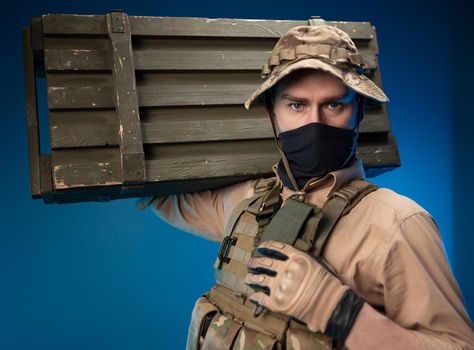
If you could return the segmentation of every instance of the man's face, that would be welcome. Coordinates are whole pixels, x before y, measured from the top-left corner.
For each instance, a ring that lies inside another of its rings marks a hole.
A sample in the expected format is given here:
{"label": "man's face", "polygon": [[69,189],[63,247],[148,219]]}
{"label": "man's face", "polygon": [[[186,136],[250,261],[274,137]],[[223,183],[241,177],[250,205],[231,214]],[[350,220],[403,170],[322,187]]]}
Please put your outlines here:
{"label": "man's face", "polygon": [[279,130],[283,132],[298,128],[307,124],[315,122],[346,129],[354,129],[357,121],[357,95],[353,90],[346,87],[341,80],[329,73],[319,70],[312,69],[300,77],[287,84],[285,83],[279,83],[274,90],[274,111]]}

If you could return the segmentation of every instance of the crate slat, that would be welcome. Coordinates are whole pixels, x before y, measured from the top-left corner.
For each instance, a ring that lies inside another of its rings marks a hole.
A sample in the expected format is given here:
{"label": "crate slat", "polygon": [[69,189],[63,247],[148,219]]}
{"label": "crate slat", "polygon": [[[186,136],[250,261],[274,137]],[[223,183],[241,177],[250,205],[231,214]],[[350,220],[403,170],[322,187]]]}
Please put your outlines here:
{"label": "crate slat", "polygon": [[[164,70],[205,70],[210,71],[233,70],[251,70],[260,71],[263,65],[267,60],[272,51],[215,50],[211,51],[185,50],[143,50],[134,52],[135,69],[140,70],[155,71]],[[91,50],[85,49],[45,49],[45,66],[47,71],[78,71],[111,70],[112,66],[109,51],[104,49]],[[376,69],[376,57],[370,51],[366,50],[360,52],[369,69]]]}
{"label": "crate slat", "polygon": [[[179,36],[229,37],[263,38],[278,38],[292,27],[309,24],[307,20],[282,20],[260,19],[205,18],[185,17],[162,17],[140,16],[130,16],[132,35],[151,36]],[[44,34],[76,34],[103,35],[107,34],[107,30],[105,16],[99,15],[53,14],[43,16]],[[330,25],[334,25],[347,32],[355,39],[371,40],[372,36],[370,22],[350,22],[326,21]]]}
{"label": "crate slat", "polygon": [[[145,111],[142,116],[142,124],[143,140],[144,144],[190,142],[269,138],[273,138],[272,128],[263,108],[259,107],[248,111],[241,106],[225,106],[227,107],[193,109],[189,108],[159,109],[151,111]],[[118,123],[113,110],[85,111],[55,111],[50,114],[51,132],[51,145],[52,149],[63,148],[97,146],[118,145]],[[390,131],[389,121],[382,107],[374,110],[368,110],[360,127],[360,134],[385,133]]]}

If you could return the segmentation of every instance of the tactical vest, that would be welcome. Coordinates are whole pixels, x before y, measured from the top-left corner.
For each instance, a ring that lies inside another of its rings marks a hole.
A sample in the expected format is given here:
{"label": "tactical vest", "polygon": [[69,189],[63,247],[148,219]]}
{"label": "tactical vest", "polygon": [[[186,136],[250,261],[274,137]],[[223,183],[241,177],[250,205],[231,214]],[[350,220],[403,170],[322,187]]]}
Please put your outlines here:
{"label": "tactical vest", "polygon": [[346,214],[367,194],[377,189],[376,185],[364,180],[355,180],[333,193],[325,202],[322,209],[312,203],[304,203],[301,196],[288,198],[281,208],[280,189],[275,178],[262,179],[256,184],[254,196],[240,202],[234,209],[226,223],[225,232],[214,267],[217,283],[196,301],[192,314],[187,341],[187,350],[208,349],[230,350],[237,349],[306,349],[327,350],[332,349],[332,339],[321,333],[311,332],[305,324],[292,317],[260,308],[250,302],[248,297],[255,292],[243,282],[247,272],[247,263],[251,256],[259,256],[255,249],[262,241],[275,240],[289,244],[314,256],[332,272],[324,262],[321,255],[331,232],[340,217]]}

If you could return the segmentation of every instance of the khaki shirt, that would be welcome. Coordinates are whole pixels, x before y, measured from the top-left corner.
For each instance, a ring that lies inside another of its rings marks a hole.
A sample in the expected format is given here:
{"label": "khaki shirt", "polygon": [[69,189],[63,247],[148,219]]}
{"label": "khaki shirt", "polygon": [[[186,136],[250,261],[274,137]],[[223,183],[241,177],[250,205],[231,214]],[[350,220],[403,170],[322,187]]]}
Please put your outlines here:
{"label": "khaki shirt", "polygon": [[[342,282],[370,304],[378,309],[383,309],[386,316],[399,325],[414,332],[426,349],[474,349],[474,334],[472,324],[466,312],[461,291],[449,267],[437,225],[427,211],[410,199],[386,188],[379,188],[362,199],[360,203],[338,222],[331,235],[323,254],[326,260],[338,274]],[[238,202],[253,195],[257,180],[250,180],[219,189],[192,193],[144,198],[137,203],[143,208],[149,204],[160,218],[180,229],[216,241],[221,241],[226,220]],[[349,167],[332,172],[321,178],[310,180],[303,189],[306,193],[305,200],[321,207],[329,195],[353,179],[365,178],[362,162],[358,160]],[[294,192],[281,184],[274,164],[273,169],[283,189],[281,194],[283,202]]]}

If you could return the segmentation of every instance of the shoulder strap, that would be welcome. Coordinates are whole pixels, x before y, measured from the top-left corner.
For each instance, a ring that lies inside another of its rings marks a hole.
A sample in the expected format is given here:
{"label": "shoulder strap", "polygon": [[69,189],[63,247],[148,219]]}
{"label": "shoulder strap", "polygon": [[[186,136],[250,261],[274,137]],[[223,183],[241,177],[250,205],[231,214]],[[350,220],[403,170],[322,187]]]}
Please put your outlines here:
{"label": "shoulder strap", "polygon": [[256,184],[254,189],[255,193],[252,197],[247,198],[239,202],[233,210],[230,215],[225,224],[224,232],[224,236],[230,235],[235,226],[236,223],[242,212],[250,207],[252,207],[259,202],[261,203],[262,200],[268,190],[271,189],[275,182],[275,177],[271,178],[260,178]]}
{"label": "shoulder strap", "polygon": [[271,240],[277,241],[293,245],[296,241],[301,230],[308,218],[313,212],[314,205],[309,203],[305,203],[292,198],[288,198],[284,206],[279,210],[263,232],[260,242]]}
{"label": "shoulder strap", "polygon": [[332,194],[324,204],[323,209],[323,215],[316,232],[317,236],[314,244],[313,251],[313,256],[320,256],[324,249],[330,234],[338,221],[342,216],[347,214],[352,208],[359,203],[362,198],[371,192],[376,190],[378,186],[366,180],[354,180],[348,184]]}
{"label": "shoulder strap", "polygon": [[258,245],[265,229],[265,228],[271,221],[274,216],[278,211],[280,207],[280,194],[281,190],[276,181],[269,185],[269,187],[262,195],[258,201],[256,201],[250,206],[246,209],[249,213],[253,214],[258,224],[258,229],[256,234],[254,238],[254,246]]}

